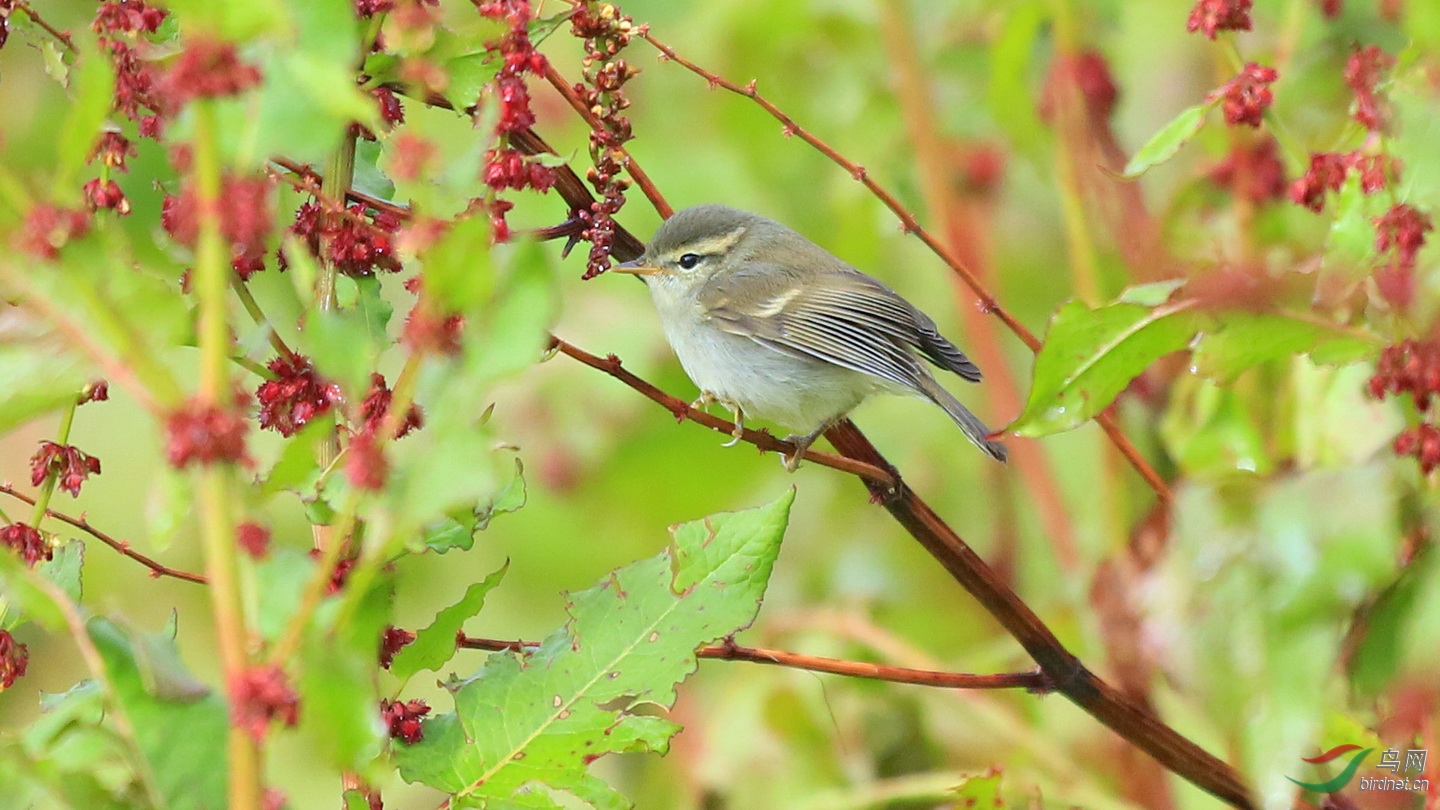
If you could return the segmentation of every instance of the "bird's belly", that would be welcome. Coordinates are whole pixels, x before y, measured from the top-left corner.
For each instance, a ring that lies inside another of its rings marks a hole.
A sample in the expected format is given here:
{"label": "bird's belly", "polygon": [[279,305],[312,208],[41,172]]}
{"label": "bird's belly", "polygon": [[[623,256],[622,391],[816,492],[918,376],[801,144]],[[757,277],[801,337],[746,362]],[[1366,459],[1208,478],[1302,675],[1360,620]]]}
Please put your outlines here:
{"label": "bird's belly", "polygon": [[792,429],[807,432],[853,409],[868,395],[879,388],[874,377],[818,360],[791,356],[768,348],[750,339],[709,328],[700,328],[685,334],[668,334],[671,344],[687,374],[701,390],[741,407],[747,416],[771,421]]}

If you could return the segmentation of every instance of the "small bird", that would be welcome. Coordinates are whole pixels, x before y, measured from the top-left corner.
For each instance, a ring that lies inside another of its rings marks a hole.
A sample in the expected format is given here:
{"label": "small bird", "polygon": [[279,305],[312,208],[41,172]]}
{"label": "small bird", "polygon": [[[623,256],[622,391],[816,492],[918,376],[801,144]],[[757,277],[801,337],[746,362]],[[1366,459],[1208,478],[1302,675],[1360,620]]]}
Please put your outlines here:
{"label": "small bird", "polygon": [[689,377],[702,390],[696,406],[718,403],[732,409],[738,442],[746,415],[809,431],[786,437],[799,449],[783,461],[791,472],[814,439],[874,393],[921,395],[942,408],[977,447],[1002,463],[1008,455],[1003,444],[989,439],[990,429],[933,378],[922,359],[972,382],[980,382],[981,370],[939,332],[931,319],[883,283],[859,271],[786,226],[762,216],[719,205],[702,205],[677,212],[658,229],[641,258],[614,266],[613,271],[636,275],[647,284],[668,341]]}

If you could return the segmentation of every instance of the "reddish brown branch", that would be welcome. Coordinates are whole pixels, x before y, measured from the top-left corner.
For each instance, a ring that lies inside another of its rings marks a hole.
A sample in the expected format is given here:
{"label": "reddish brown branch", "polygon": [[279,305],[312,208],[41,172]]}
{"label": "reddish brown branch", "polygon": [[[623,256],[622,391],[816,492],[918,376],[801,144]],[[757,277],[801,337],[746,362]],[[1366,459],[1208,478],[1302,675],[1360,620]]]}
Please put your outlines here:
{"label": "reddish brown branch", "polygon": [[55,28],[34,11],[28,2],[21,0],[14,4],[14,9],[24,12],[34,23],[60,42],[69,50],[73,52],[77,49],[69,33]]}
{"label": "reddish brown branch", "polygon": [[[1023,601],[995,573],[925,502],[902,482],[894,493],[881,493],[871,488],[872,496],[881,497],[886,509],[1025,648],[1052,682],[1054,688],[1112,730],[1174,772],[1235,807],[1253,808],[1246,788],[1232,767],[1201,749],[1092,673],[1063,645]],[[859,430],[847,420],[826,432],[826,437],[842,455],[881,467],[890,466]]]}
{"label": "reddish brown branch", "polygon": [[[128,542],[119,540],[92,526],[84,517],[76,518],[54,510],[46,509],[46,515],[69,525],[99,540],[125,556],[135,560],[151,570],[153,577],[167,576],[198,584],[207,584],[206,578],[202,575],[168,567],[149,557],[134,550]],[[0,493],[6,494],[32,506],[36,503],[30,496],[16,490],[9,483],[2,483],[0,487]]]}
{"label": "reddish brown branch", "polygon": [[[660,51],[663,57],[676,62],[707,81],[712,88],[719,87],[750,99],[781,123],[785,135],[798,137],[847,171],[895,214],[905,231],[913,234],[958,275],[978,298],[980,310],[997,316],[1033,352],[1038,353],[1042,345],[1038,337],[995,300],[976,273],[940,240],[923,227],[909,210],[892,194],[870,176],[864,167],[846,158],[820,138],[802,127],[792,118],[758,92],[754,81],[741,86],[707,70],[681,56],[671,47],[656,39],[647,31],[639,35]],[[1095,419],[1125,457],[1160,498],[1167,501],[1172,497],[1169,486],[1119,429],[1112,416],[1104,412]]]}
{"label": "reddish brown branch", "polygon": [[[664,218],[669,218],[673,213],[673,209],[653,182],[632,155],[625,151],[623,163],[627,171],[658,213]],[[603,124],[586,105],[573,88],[558,71],[551,62],[546,61],[545,77],[594,131],[603,128]]]}
{"label": "reddish brown branch", "polygon": [[[700,647],[694,652],[698,658],[720,660],[741,661],[890,682],[954,689],[985,690],[1020,688],[1039,693],[1049,692],[1050,685],[1043,673],[1037,671],[986,675],[915,669],[801,654],[787,651],[739,646],[729,639],[725,643]],[[460,648],[520,652],[539,646],[534,642],[501,640],[461,636],[457,642]]]}
{"label": "reddish brown branch", "polygon": [[[605,372],[668,410],[679,419],[688,419],[730,436],[734,429],[734,424],[693,407],[684,401],[672,396],[623,368],[620,359],[612,354],[602,358],[587,352],[557,337],[551,336],[551,347],[588,366]],[[886,491],[896,487],[897,479],[888,471],[865,463],[808,448],[802,457],[817,464],[853,474]],[[795,446],[766,432],[745,428],[741,438],[763,451],[777,452],[788,456],[795,452]]]}

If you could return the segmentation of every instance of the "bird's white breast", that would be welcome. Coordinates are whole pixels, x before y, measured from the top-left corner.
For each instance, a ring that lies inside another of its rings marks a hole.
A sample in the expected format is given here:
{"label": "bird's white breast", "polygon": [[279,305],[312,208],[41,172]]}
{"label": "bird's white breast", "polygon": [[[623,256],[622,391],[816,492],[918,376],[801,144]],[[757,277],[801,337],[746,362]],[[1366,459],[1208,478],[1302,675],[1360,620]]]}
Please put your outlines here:
{"label": "bird's white breast", "polygon": [[870,376],[818,360],[796,357],[767,347],[747,337],[722,331],[688,295],[664,282],[649,284],[667,339],[689,377],[703,391],[740,406],[748,416],[772,421],[791,429],[807,432],[855,408],[867,395],[882,388]]}

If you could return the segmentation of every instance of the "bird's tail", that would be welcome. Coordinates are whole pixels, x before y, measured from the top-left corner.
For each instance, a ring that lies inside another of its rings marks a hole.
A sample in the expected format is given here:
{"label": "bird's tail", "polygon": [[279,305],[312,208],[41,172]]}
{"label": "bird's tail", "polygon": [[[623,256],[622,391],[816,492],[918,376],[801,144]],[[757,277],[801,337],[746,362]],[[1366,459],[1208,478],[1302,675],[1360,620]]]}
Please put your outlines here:
{"label": "bird's tail", "polygon": [[989,456],[1003,463],[1007,461],[1008,453],[1004,444],[987,438],[991,432],[982,421],[971,412],[940,384],[932,379],[923,379],[921,387],[921,391],[926,397],[945,410],[950,417],[972,442]]}

